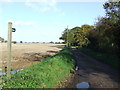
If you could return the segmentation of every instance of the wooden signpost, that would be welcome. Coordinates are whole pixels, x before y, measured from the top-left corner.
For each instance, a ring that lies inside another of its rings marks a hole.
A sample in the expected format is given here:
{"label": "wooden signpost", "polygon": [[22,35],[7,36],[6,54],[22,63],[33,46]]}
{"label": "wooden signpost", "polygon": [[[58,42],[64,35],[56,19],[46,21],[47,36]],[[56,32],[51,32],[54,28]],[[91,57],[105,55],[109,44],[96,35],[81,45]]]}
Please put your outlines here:
{"label": "wooden signpost", "polygon": [[15,32],[17,30],[14,28],[12,28],[12,22],[8,22],[8,43],[7,41],[8,54],[7,67],[7,77],[11,77],[11,60],[12,56],[10,55],[12,55],[11,50],[12,46],[11,48],[12,36],[12,32]]}
{"label": "wooden signpost", "polygon": [[12,22],[8,22],[8,40],[7,44],[8,50],[8,54],[7,67],[7,76],[10,77],[12,75],[10,74],[11,68],[11,47],[12,35]]}

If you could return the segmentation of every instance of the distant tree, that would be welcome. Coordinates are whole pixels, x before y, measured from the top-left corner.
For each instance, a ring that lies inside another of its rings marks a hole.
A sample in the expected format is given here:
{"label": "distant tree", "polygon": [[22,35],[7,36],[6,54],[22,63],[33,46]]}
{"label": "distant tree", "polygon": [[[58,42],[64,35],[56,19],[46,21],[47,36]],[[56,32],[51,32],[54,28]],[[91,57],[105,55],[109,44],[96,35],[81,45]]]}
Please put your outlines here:
{"label": "distant tree", "polygon": [[5,40],[4,42],[7,43],[9,41]]}
{"label": "distant tree", "polygon": [[60,42],[63,44],[65,44],[65,42]]}
{"label": "distant tree", "polygon": [[50,42],[48,43],[55,43],[52,41]]}
{"label": "distant tree", "polygon": [[80,28],[76,28],[77,30],[76,34],[75,35],[75,39],[79,46],[84,47],[82,46],[87,46],[89,42],[88,38],[86,36],[86,32],[84,30],[84,28],[83,30],[80,26]]}
{"label": "distant tree", "polygon": [[23,43],[23,41],[20,41],[20,43]]}
{"label": "distant tree", "polygon": [[60,42],[55,42],[55,44],[60,44]]}
{"label": "distant tree", "polygon": [[63,32],[61,37],[59,39],[63,40],[65,44],[66,43],[70,45],[73,45],[75,42],[75,37],[74,39],[75,34],[75,30],[73,29],[68,29],[66,28]]}
{"label": "distant tree", "polygon": [[58,44],[61,44],[61,42],[58,42]]}
{"label": "distant tree", "polygon": [[16,41],[12,41],[13,44],[16,44],[18,42]]}
{"label": "distant tree", "polygon": [[70,30],[65,29],[62,35],[59,39],[65,40],[64,41],[66,44],[68,42],[69,45],[76,46],[76,45],[83,46],[87,46],[89,42],[88,37],[87,39],[88,31],[89,31],[95,28],[94,27],[94,26],[89,25],[85,24],[80,27],[75,27],[71,29],[68,29]]}
{"label": "distant tree", "polygon": [[55,42],[55,44],[58,44],[58,42]]}
{"label": "distant tree", "polygon": [[65,41],[63,42],[67,43],[67,27],[63,32],[61,37],[58,39]]}

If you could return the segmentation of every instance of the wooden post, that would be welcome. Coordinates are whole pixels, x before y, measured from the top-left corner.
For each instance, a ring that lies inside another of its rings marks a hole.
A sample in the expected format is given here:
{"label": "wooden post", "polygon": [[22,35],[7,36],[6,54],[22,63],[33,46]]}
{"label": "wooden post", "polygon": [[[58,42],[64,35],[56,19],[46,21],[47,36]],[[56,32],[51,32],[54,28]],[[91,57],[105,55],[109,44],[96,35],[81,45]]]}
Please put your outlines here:
{"label": "wooden post", "polygon": [[8,22],[8,40],[7,44],[8,50],[8,54],[7,67],[7,77],[11,77],[11,47],[12,35],[12,22]]}
{"label": "wooden post", "polygon": [[67,48],[69,46],[68,37],[68,24],[67,27]]}

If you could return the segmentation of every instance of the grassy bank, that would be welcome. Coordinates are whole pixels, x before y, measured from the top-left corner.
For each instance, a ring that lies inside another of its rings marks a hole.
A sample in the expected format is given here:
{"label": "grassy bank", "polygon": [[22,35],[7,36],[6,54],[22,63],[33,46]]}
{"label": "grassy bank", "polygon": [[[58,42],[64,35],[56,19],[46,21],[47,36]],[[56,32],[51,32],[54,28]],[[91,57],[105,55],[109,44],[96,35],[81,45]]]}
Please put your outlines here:
{"label": "grassy bank", "polygon": [[108,54],[104,53],[97,52],[93,50],[86,48],[78,48],[79,50],[88,55],[91,56],[97,60],[98,60],[107,64],[118,69],[120,69],[120,62],[118,57],[117,56],[117,55]]}
{"label": "grassy bank", "polygon": [[24,70],[24,72],[20,73],[19,73],[12,75],[11,79],[7,79],[5,75],[4,78],[5,83],[4,88],[55,88],[58,82],[64,80],[65,78],[65,76],[69,75],[71,71],[72,72],[74,70],[74,66],[75,62],[73,55],[70,49],[65,47],[64,49],[60,51],[57,55],[53,56],[42,61],[43,62],[36,63],[30,67]]}

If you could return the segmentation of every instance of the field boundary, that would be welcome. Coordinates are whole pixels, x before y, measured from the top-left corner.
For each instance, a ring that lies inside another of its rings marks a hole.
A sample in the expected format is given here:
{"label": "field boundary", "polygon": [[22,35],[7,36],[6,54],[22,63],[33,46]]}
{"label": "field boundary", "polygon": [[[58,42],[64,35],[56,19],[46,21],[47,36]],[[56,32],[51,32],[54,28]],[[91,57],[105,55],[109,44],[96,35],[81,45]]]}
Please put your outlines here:
{"label": "field boundary", "polygon": [[41,62],[37,63],[36,63],[30,67],[26,69],[25,69],[23,73],[17,73],[13,75],[12,75],[11,79],[9,79],[5,76],[3,77],[5,82],[4,88],[55,88],[56,86],[59,82],[64,80],[66,76],[67,76],[71,73],[69,72],[73,72],[74,70],[75,63],[75,59],[72,52],[70,48],[64,47],[66,48],[64,48],[57,54],[51,57],[47,58]]}

